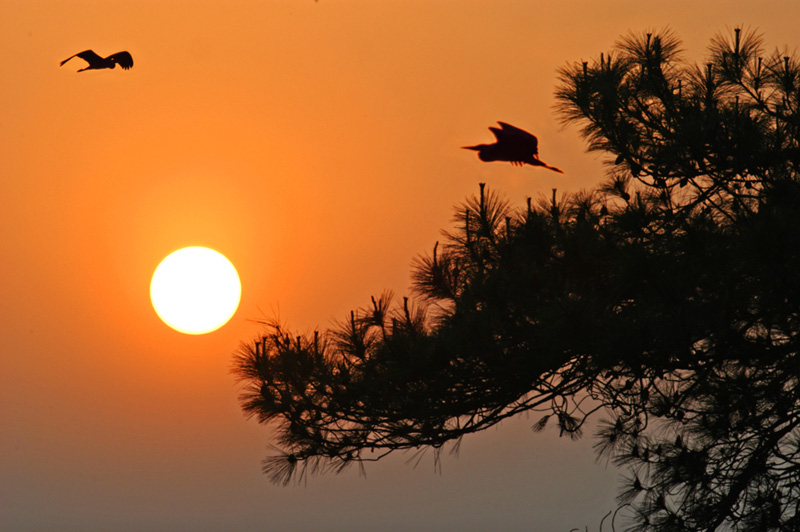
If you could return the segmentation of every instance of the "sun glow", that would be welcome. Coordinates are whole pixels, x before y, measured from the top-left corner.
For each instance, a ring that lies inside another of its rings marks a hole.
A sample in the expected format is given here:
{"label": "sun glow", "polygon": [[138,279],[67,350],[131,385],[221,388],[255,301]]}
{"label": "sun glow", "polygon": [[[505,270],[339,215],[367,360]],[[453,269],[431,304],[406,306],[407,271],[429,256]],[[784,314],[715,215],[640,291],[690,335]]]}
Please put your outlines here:
{"label": "sun glow", "polygon": [[202,247],[188,247],[176,251],[167,256],[156,269],[152,277],[150,288],[150,295],[153,306],[160,319],[174,329],[185,334],[204,334],[216,330],[229,321],[238,308],[241,294],[241,285],[236,269],[226,257],[213,249]]}

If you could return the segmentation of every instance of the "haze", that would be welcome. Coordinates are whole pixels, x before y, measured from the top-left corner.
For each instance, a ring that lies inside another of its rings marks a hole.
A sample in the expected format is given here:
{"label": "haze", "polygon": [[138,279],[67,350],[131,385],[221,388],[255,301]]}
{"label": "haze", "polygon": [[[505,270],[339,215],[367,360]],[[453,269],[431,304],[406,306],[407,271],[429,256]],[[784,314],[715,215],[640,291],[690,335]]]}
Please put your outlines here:
{"label": "haze", "polygon": [[[459,457],[445,456],[439,473],[429,453],[414,468],[402,454],[368,467],[366,479],[355,469],[283,488],[271,485],[260,472],[260,460],[269,452],[270,430],[242,416],[230,367],[232,353],[260,330],[252,320],[276,315],[297,329],[323,328],[386,289],[407,295],[412,257],[429,250],[451,222],[452,208],[484,182],[520,206],[530,196],[591,187],[603,177],[602,157],[587,153],[575,127],[562,128],[552,108],[558,66],[598,56],[626,32],[669,27],[683,40],[687,56],[701,62],[710,37],[744,24],[763,32],[768,47],[796,47],[800,4],[792,2],[490,1],[124,1],[4,1],[0,29],[0,142],[2,149],[0,309],[0,530],[81,532],[238,531],[566,531],[574,527],[595,529],[614,502],[616,471],[595,462],[589,437],[577,443],[528,430],[535,420],[522,418],[464,440]],[[237,265],[243,289],[239,310],[226,326],[208,335],[185,336],[162,324],[150,305],[148,287],[153,270],[168,253],[191,244],[215,248]],[[482,161],[459,146],[492,141],[487,128],[501,119],[537,134],[543,159],[564,170],[565,174]],[[135,67],[77,73],[79,58],[58,67],[62,59],[89,48],[102,55],[130,50]]]}

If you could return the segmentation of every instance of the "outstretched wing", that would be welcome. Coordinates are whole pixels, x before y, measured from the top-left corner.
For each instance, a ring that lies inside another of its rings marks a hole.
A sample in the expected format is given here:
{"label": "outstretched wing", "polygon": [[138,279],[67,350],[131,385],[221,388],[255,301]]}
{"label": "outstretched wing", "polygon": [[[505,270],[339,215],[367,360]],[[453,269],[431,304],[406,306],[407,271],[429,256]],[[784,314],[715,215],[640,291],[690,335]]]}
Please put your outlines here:
{"label": "outstretched wing", "polygon": [[83,59],[87,61],[91,65],[103,60],[103,58],[91,50],[86,50],[61,61],[60,66],[61,66],[74,57],[78,57]]}
{"label": "outstretched wing", "polygon": [[538,155],[538,141],[537,137],[530,133],[507,123],[498,121],[501,127],[500,129],[496,128],[490,128],[495,135],[499,143],[503,143],[515,150],[527,154]]}
{"label": "outstretched wing", "polygon": [[118,64],[122,69],[128,69],[132,68],[133,64],[133,60],[131,55],[128,51],[124,51],[113,54],[106,59]]}

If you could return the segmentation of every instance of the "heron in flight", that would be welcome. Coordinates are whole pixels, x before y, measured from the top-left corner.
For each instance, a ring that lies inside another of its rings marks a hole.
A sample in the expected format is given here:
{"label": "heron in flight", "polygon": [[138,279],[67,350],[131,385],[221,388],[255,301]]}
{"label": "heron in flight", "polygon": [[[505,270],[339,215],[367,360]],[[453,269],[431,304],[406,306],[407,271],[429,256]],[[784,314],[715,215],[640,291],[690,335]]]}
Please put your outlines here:
{"label": "heron in flight", "polygon": [[473,146],[466,146],[462,148],[477,151],[479,159],[487,162],[494,161],[506,161],[519,166],[526,164],[534,166],[540,166],[559,173],[564,173],[561,169],[549,165],[538,159],[538,139],[533,134],[511,125],[503,122],[498,122],[501,128],[493,127],[489,128],[496,138],[496,142],[492,144],[481,144]]}
{"label": "heron in flight", "polygon": [[124,69],[130,69],[133,65],[133,60],[131,54],[126,51],[116,53],[104,58],[100,56],[91,50],[86,50],[70,57],[60,62],[60,66],[63,66],[66,62],[75,57],[83,59],[90,64],[86,67],[77,71],[80,72],[93,69],[113,69],[117,64]]}

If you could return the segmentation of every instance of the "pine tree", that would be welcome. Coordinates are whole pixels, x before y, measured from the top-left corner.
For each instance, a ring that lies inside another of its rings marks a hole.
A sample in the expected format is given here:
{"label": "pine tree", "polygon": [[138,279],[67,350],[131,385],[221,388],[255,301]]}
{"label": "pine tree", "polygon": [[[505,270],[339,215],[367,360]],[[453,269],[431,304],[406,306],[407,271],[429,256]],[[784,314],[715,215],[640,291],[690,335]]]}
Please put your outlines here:
{"label": "pine tree", "polygon": [[526,411],[543,412],[533,428],[539,431],[553,421],[562,435],[577,438],[592,414],[604,415],[594,440],[598,454],[629,470],[618,499],[631,530],[800,530],[800,238],[800,68],[797,58],[777,52],[767,56],[756,33],[737,29],[730,36],[713,39],[706,64],[697,67],[681,59],[678,39],[669,32],[625,36],[608,55],[562,67],[556,94],[562,119],[579,125],[591,148],[608,156],[608,177],[596,190],[540,200],[515,209],[496,192],[484,189],[456,209],[455,228],[414,264],[416,300],[393,305],[391,293],[374,299],[332,330],[297,336],[270,322],[264,335],[241,346],[233,370],[245,383],[242,400],[245,411],[278,429],[278,452],[265,460],[264,468],[274,481],[284,483],[307,472],[337,470],[406,449],[441,449],[467,435]]}

